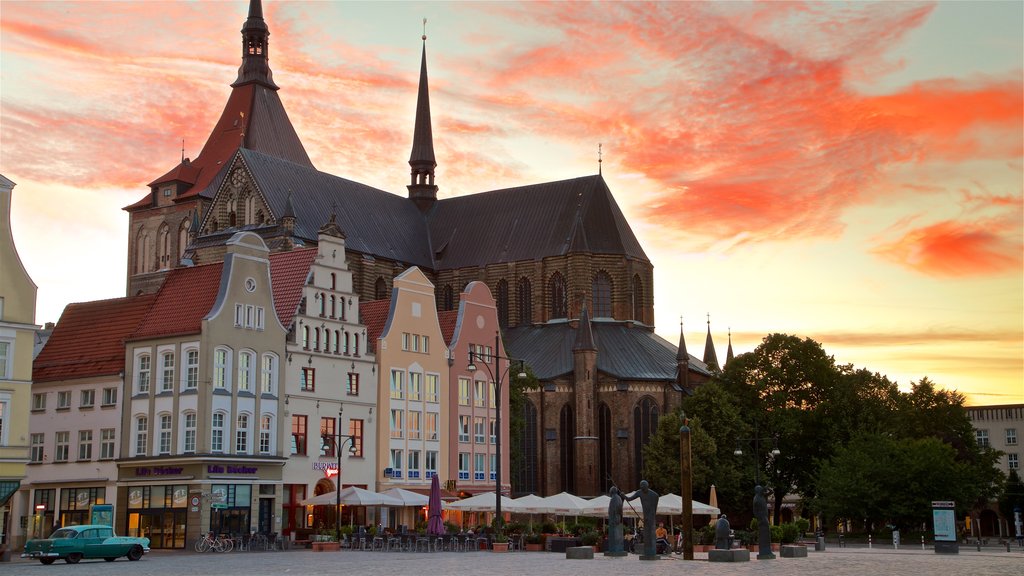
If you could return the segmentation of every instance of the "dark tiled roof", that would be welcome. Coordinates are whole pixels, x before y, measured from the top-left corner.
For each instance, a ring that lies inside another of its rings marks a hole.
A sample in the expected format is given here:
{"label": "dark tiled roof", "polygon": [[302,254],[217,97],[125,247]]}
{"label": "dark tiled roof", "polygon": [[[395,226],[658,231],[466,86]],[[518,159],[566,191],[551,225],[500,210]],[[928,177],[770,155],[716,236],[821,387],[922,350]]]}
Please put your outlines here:
{"label": "dark tiled roof", "polygon": [[[574,243],[596,253],[622,254],[648,262],[647,257],[601,176],[597,175],[493,191],[439,200],[429,216],[431,243],[435,252],[437,270],[487,265],[493,263],[540,259],[545,257],[566,254]],[[577,230],[577,221],[581,221],[584,229]]]}
{"label": "dark tiled roof", "polygon": [[304,248],[291,251],[274,253],[270,255],[271,274],[276,312],[283,326],[287,329],[290,325],[298,309],[302,296],[302,288],[306,285],[310,268],[315,259],[317,248]]}
{"label": "dark tiled roof", "polygon": [[458,310],[451,310],[447,311],[438,311],[438,317],[439,325],[446,344],[451,345],[454,335],[458,318],[459,312]]}
{"label": "dark tiled roof", "polygon": [[33,381],[42,382],[117,374],[123,370],[125,361],[124,339],[135,330],[155,300],[155,294],[124,298],[71,304],[65,308],[48,341],[33,363]]}
{"label": "dark tiled roof", "polygon": [[374,301],[360,302],[359,306],[360,314],[360,323],[366,326],[367,332],[367,342],[366,343],[368,351],[375,352],[378,339],[380,337],[384,327],[390,310],[391,299],[383,299]]}
{"label": "dark tiled roof", "polygon": [[[597,350],[597,369],[607,374],[626,380],[675,381],[677,372],[676,347],[648,329],[629,325],[625,323],[595,320],[591,322],[594,343]],[[572,324],[563,321],[536,326],[511,328],[504,333],[505,346],[510,356],[525,360],[539,380],[549,380],[573,372],[573,346],[577,330]],[[705,365],[695,357],[690,356],[690,369],[703,374],[709,374]]]}
{"label": "dark tiled roof", "polygon": [[200,333],[203,319],[210,311],[216,299],[220,282],[223,262],[198,266],[174,269],[168,275],[157,296],[151,311],[129,340],[137,340],[161,336],[168,336]]}
{"label": "dark tiled roof", "polygon": [[327,221],[336,204],[337,223],[346,235],[346,248],[361,253],[388,258],[406,264],[433,268],[426,225],[423,217],[415,205],[406,198],[392,194],[282,159],[243,148],[240,152],[276,218],[285,212],[288,192],[292,191],[296,219],[295,236],[315,243],[319,228]]}

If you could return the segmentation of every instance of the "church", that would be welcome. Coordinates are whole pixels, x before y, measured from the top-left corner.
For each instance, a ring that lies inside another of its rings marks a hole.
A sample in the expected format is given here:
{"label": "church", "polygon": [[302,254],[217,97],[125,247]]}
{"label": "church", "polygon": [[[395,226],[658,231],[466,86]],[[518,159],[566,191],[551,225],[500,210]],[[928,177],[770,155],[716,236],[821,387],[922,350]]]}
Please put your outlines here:
{"label": "church", "polygon": [[270,67],[270,30],[259,0],[252,0],[241,33],[241,63],[222,112],[198,156],[170,167],[150,183],[146,195],[130,206],[126,296],[156,293],[173,269],[223,261],[231,238],[242,232],[258,235],[273,254],[317,245],[319,229],[330,219],[344,233],[347,270],[352,274],[352,291],[365,304],[389,298],[396,278],[416,266],[435,288],[434,301],[439,313],[458,309],[460,296],[471,282],[485,283],[493,296],[508,356],[525,362],[542,384],[528,393],[523,410],[523,433],[508,441],[518,446],[524,460],[511,476],[512,492],[548,495],[564,490],[588,497],[605,492],[612,483],[630,488],[639,482],[643,468],[642,448],[656,429],[659,415],[672,410],[718,368],[709,332],[703,361],[687,353],[682,335],[676,345],[654,334],[653,266],[600,173],[560,180],[439,199],[438,160],[434,151],[424,35],[416,112],[410,126],[409,185],[401,194],[377,189],[315,168],[288,116]]}

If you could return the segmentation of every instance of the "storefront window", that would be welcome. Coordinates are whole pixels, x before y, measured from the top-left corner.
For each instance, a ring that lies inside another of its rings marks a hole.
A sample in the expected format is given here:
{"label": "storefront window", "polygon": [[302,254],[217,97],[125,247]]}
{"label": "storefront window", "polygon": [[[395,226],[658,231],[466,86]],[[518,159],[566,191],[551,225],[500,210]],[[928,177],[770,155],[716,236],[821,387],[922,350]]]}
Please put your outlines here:
{"label": "storefront window", "polygon": [[185,544],[188,485],[160,485],[158,486],[135,486],[128,488],[128,520],[127,535],[151,538],[151,548],[184,548]]}
{"label": "storefront window", "polygon": [[251,485],[216,484],[212,488],[212,508],[209,529],[217,533],[236,534],[240,535],[249,533],[251,529]]}
{"label": "storefront window", "polygon": [[96,487],[92,488],[67,488],[61,490],[61,526],[89,524],[89,509],[92,504],[105,504],[106,491],[104,487]]}

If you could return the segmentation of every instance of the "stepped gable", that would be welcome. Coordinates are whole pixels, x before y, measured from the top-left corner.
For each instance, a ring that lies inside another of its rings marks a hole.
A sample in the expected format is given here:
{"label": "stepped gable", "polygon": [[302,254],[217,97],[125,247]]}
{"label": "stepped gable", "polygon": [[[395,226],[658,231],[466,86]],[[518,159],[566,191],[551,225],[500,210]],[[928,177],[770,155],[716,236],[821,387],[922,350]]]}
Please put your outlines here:
{"label": "stepped gable", "polygon": [[33,381],[38,383],[79,378],[115,375],[124,370],[125,355],[124,340],[136,330],[155,300],[155,294],[71,304],[65,307],[46,344],[33,363]]}
{"label": "stepped gable", "polygon": [[366,327],[366,347],[369,352],[376,352],[376,345],[389,316],[391,307],[391,298],[364,302],[360,302],[359,307],[360,317],[359,322]]}
{"label": "stepped gable", "polygon": [[[597,369],[611,376],[625,380],[676,381],[677,372],[676,347],[651,331],[630,326],[626,323],[591,320],[591,325],[594,347],[599,351],[597,355]],[[550,380],[573,373],[573,345],[577,337],[577,327],[564,323],[512,328],[504,332],[504,340],[509,356],[522,359],[529,365],[539,380]],[[689,359],[689,369],[707,375],[711,374],[701,361],[691,355]]]}
{"label": "stepped gable", "polygon": [[[574,236],[585,236],[587,249],[594,253],[625,255],[646,262],[650,262],[600,174],[572,179],[498,190],[439,200],[429,215],[430,237],[438,270],[480,266],[494,263],[533,260],[566,254],[571,251]],[[577,221],[582,222],[583,229],[579,229]]]}
{"label": "stepped gable", "polygon": [[433,267],[427,240],[428,234],[423,216],[414,204],[403,197],[285,160],[243,148],[239,153],[275,216],[284,214],[288,191],[294,191],[295,228],[294,236],[316,244],[319,229],[325,218],[336,206],[337,224],[346,233],[346,249],[429,269]]}
{"label": "stepped gable", "polygon": [[318,253],[317,248],[313,247],[284,252],[270,253],[270,265],[275,309],[281,324],[287,329],[291,324],[298,311],[302,296],[302,289],[307,283],[310,273],[310,269]]}

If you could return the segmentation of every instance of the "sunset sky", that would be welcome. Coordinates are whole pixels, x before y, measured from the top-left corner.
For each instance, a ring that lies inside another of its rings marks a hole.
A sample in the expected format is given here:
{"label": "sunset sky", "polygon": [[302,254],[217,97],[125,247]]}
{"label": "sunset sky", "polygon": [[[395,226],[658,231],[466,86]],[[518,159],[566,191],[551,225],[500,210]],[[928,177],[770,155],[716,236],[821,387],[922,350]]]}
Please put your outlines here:
{"label": "sunset sky", "polygon": [[[816,339],[837,361],[885,374],[905,389],[923,376],[966,395],[970,404],[1024,403],[1024,2],[705,3],[300,2],[264,0],[271,68],[292,121],[316,168],[405,196],[424,18],[428,18],[427,49],[438,182],[442,197],[597,173],[598,142],[603,144],[603,174],[654,265],[657,332],[675,343],[682,315],[689,352],[701,357],[709,313],[719,359],[724,360],[729,328],[736,354],[752,350],[768,332],[783,332]],[[0,10],[0,171],[14,182],[13,229],[22,260],[39,288],[37,322],[56,321],[66,303],[124,296],[128,217],[121,208],[142,198],[148,183],[178,163],[182,147],[194,159],[224,106],[240,61],[240,33],[248,1],[51,2],[3,0]]]}

